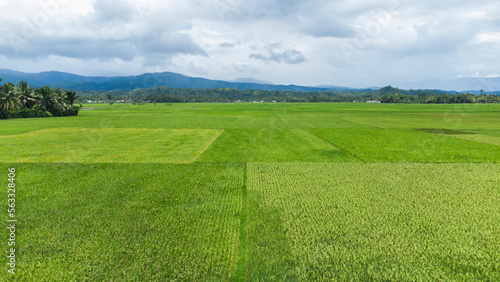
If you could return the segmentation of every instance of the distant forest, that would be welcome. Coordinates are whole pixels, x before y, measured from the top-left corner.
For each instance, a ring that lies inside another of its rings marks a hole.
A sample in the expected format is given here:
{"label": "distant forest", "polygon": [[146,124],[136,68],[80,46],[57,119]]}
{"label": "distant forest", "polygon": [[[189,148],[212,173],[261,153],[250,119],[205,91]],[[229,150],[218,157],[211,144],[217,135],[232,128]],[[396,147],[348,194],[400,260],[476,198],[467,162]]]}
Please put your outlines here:
{"label": "distant forest", "polygon": [[122,100],[125,101],[129,100],[135,103],[183,103],[206,102],[250,102],[259,101],[272,102],[272,101],[281,102],[364,102],[372,100],[380,101],[382,103],[496,103],[500,102],[500,95],[483,93],[479,95],[468,93],[448,93],[436,90],[404,90],[389,86],[376,90],[346,91],[305,92],[285,91],[253,90],[241,90],[229,88],[198,89],[194,88],[181,88],[159,87],[147,89],[137,89],[130,92],[116,91],[99,92],[97,91],[79,91],[80,98],[78,102],[83,103],[89,100],[93,101],[114,102]]}
{"label": "distant forest", "polygon": [[500,95],[493,93],[482,93],[477,95],[472,93],[448,93],[437,90],[403,90],[389,86],[376,90],[343,90],[316,92],[284,91],[274,90],[241,90],[230,88],[218,88],[208,89],[160,87],[145,89],[138,89],[128,92],[118,90],[112,91],[79,91],[63,90],[58,88],[52,89],[46,86],[39,88],[30,88],[26,82],[22,81],[15,85],[11,83],[4,83],[0,88],[0,118],[67,116],[77,115],[80,107],[75,105],[89,102],[106,103],[124,102],[137,103],[183,103],[206,102],[219,103],[242,102],[358,102],[376,101],[383,103],[430,103],[439,104],[466,103],[500,103]]}

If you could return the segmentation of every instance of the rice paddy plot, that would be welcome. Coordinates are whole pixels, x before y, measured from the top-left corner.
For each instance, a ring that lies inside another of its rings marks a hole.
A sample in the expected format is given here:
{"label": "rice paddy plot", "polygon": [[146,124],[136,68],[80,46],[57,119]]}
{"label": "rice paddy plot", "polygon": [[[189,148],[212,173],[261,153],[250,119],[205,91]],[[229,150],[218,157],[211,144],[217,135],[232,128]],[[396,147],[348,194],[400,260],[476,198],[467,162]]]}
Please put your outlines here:
{"label": "rice paddy plot", "polygon": [[[172,281],[229,281],[235,276],[238,260],[240,218],[242,198],[243,165],[212,164],[170,164],[14,164],[17,172],[18,235],[16,239],[17,269],[15,279],[22,281]],[[5,270],[0,272],[0,281],[10,281],[12,275]],[[2,227],[1,237],[6,238],[8,230]]]}
{"label": "rice paddy plot", "polygon": [[4,162],[54,162],[77,163],[98,163],[103,162],[116,163],[186,163],[195,161],[197,157],[202,154],[223,131],[214,129],[165,129],[121,128],[55,128],[10,135],[0,135],[0,158]]}
{"label": "rice paddy plot", "polygon": [[391,164],[253,163],[248,166],[248,245],[247,280],[252,281],[286,280],[313,281],[383,280],[408,281],[452,280],[457,281],[495,281],[500,279],[500,248],[497,244],[500,240],[500,181],[498,164]]}
{"label": "rice paddy plot", "polygon": [[476,104],[468,105],[460,104],[448,105],[392,104],[378,104],[373,105],[358,105],[345,108],[341,113],[346,116],[348,116],[350,120],[358,123],[380,128],[400,128],[404,129],[423,128],[445,128],[458,130],[479,129],[492,129],[497,127],[500,122],[500,118],[497,113],[500,106],[496,104],[492,105]]}
{"label": "rice paddy plot", "polygon": [[424,132],[418,130],[392,129],[316,129],[307,129],[313,133],[334,145],[347,151],[361,159],[368,162],[414,162],[463,163],[500,162],[500,151],[499,147],[492,144],[480,143],[453,137],[451,137],[456,135],[436,134]]}
{"label": "rice paddy plot", "polygon": [[302,129],[227,129],[203,154],[198,161],[219,162],[299,162],[305,161],[314,162],[358,162],[360,161],[325,141]]}

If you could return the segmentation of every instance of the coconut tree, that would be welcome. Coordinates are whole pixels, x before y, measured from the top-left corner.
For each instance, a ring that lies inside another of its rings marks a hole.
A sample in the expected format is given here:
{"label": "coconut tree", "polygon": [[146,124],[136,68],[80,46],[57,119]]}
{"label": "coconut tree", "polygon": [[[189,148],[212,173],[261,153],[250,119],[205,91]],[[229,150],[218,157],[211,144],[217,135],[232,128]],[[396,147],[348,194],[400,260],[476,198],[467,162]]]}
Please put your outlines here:
{"label": "coconut tree", "polygon": [[72,91],[68,91],[67,93],[66,91],[66,100],[68,104],[70,107],[74,105],[79,97],[76,93]]}
{"label": "coconut tree", "polygon": [[1,110],[7,113],[13,111],[18,110],[22,105],[15,87],[14,84],[10,83],[5,83],[0,89],[0,110]]}
{"label": "coconut tree", "polygon": [[54,111],[55,109],[55,100],[53,96],[52,90],[47,86],[44,86],[36,91],[39,96],[40,96],[39,103],[41,107],[50,112]]}
{"label": "coconut tree", "polygon": [[23,106],[29,109],[33,108],[33,106],[37,104],[38,100],[36,94],[35,96],[35,91],[30,88],[27,82],[23,81],[20,81],[17,86],[19,94],[19,97]]}
{"label": "coconut tree", "polygon": [[66,99],[67,99],[66,93],[65,93],[60,89],[58,88],[53,91],[53,96],[55,104],[55,109],[62,113],[63,113],[68,111],[70,107],[67,103]]}

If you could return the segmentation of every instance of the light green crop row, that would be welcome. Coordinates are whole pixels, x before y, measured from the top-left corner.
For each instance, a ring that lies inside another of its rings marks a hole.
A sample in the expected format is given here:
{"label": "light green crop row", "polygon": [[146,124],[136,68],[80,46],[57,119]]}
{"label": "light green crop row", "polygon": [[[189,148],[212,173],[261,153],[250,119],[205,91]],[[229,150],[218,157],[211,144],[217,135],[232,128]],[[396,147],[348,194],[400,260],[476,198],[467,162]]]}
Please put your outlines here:
{"label": "light green crop row", "polygon": [[0,135],[0,158],[3,162],[90,163],[187,163],[195,161],[217,138],[224,130],[206,129],[170,129],[104,128],[55,128],[8,135]]}
{"label": "light green crop row", "polygon": [[247,279],[260,281],[298,279],[302,281],[353,280],[433,281],[438,280],[467,281],[495,281],[500,279],[500,173],[500,164],[332,164],[283,163],[279,164],[255,163],[248,166],[248,185],[249,209],[247,242],[249,253]]}

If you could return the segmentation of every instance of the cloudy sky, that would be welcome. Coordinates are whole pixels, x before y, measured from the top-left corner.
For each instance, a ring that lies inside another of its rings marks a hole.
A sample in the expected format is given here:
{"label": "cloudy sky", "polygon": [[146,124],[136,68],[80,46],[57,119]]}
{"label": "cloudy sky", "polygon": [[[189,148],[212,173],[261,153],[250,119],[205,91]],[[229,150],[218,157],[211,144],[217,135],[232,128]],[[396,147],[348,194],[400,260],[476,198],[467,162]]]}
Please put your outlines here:
{"label": "cloudy sky", "polygon": [[500,77],[500,7],[497,0],[478,0],[474,1],[454,0],[443,1],[425,0],[313,0],[309,1],[289,0],[186,0],[182,1],[158,0],[26,0],[20,1],[0,0],[0,68],[29,72],[54,70],[86,75],[133,75],[148,72],[168,71],[213,79],[230,80],[238,78],[251,78],[283,84],[318,85],[336,85],[356,87],[394,85],[399,82],[468,76]]}

